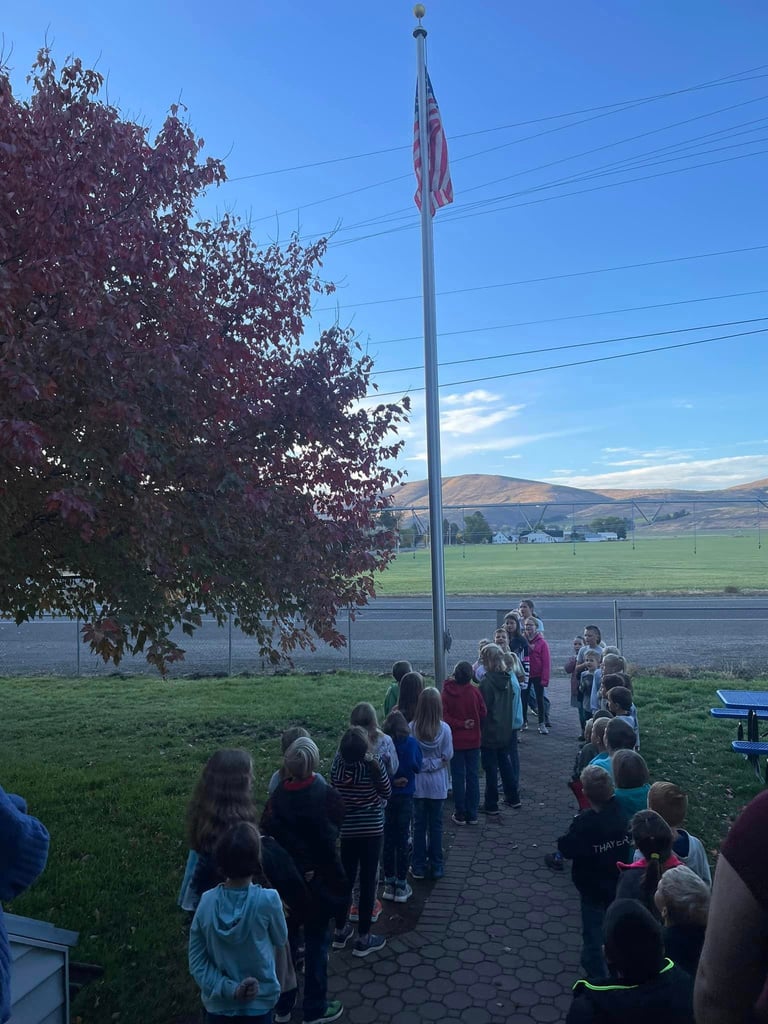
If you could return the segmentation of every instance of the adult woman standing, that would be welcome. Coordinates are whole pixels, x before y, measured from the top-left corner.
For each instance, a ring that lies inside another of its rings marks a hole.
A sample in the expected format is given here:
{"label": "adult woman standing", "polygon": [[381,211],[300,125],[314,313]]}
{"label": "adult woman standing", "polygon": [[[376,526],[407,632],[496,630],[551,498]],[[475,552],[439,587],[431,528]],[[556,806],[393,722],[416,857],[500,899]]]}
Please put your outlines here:
{"label": "adult woman standing", "polygon": [[573,640],[573,653],[566,661],[564,668],[565,674],[570,676],[571,706],[577,708],[579,716],[580,728],[579,741],[584,740],[584,729],[587,718],[587,714],[583,706],[583,702],[579,691],[580,673],[578,669],[578,655],[584,644],[584,637],[580,635]]}
{"label": "adult woman standing", "polygon": [[768,791],[756,797],[741,814],[724,842],[717,865],[705,939],[695,983],[694,1000],[695,1017],[698,1024],[742,1024],[746,1021],[765,1022],[768,1018],[765,995],[768,976]]}
{"label": "adult woman standing", "polygon": [[520,694],[522,705],[523,722],[522,729],[527,729],[527,714],[529,706],[529,646],[523,630],[522,620],[517,612],[509,611],[504,619],[504,626],[507,632],[507,643],[511,652],[517,655],[525,674],[524,679],[520,680]]}
{"label": "adult woman standing", "polygon": [[549,685],[551,666],[550,650],[547,643],[541,634],[534,618],[530,618],[525,621],[525,634],[529,648],[529,660],[530,684],[534,691],[538,707],[539,723],[539,733],[544,735],[548,734],[550,723],[547,716],[544,691]]}

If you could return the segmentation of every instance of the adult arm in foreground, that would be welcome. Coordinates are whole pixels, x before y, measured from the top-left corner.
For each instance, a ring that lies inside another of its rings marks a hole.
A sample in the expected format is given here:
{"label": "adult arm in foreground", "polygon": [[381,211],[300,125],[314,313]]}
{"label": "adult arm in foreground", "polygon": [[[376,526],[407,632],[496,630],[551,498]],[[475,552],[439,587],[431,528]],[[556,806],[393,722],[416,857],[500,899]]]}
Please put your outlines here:
{"label": "adult arm in foreground", "polygon": [[768,791],[751,802],[734,825],[725,842],[717,865],[705,941],[696,978],[694,1004],[696,1024],[743,1024],[750,1021],[768,1022],[768,1007],[760,998],[768,978]]}

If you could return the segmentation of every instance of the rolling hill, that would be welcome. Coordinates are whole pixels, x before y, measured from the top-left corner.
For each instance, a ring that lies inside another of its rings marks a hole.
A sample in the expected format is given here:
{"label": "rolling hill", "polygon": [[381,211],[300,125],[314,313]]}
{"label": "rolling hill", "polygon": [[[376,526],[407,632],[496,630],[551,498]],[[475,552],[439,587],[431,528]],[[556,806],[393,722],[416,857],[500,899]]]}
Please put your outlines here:
{"label": "rolling hill", "polygon": [[[757,528],[759,514],[764,520],[763,526],[768,528],[768,479],[718,490],[665,489],[596,491],[513,477],[477,474],[443,478],[443,502],[446,519],[460,523],[463,513],[481,510],[493,528],[513,528],[527,517],[545,524],[569,525],[573,522],[584,524],[597,517],[617,514],[631,519],[633,503],[636,529],[642,531],[653,529],[654,533],[680,533],[699,529],[731,532]],[[402,509],[414,508],[424,510],[428,507],[428,481],[421,480],[408,482],[391,492],[394,507]],[[539,510],[520,508],[520,506],[540,506]],[[676,512],[686,514],[674,519],[669,518]],[[643,513],[653,524],[646,522]]]}

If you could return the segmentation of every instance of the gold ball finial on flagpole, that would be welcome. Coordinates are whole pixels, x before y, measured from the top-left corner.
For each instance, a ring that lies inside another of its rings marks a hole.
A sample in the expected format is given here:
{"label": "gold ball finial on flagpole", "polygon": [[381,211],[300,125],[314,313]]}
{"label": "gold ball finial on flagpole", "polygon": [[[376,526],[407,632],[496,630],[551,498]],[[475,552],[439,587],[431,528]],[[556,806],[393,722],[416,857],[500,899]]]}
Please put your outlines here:
{"label": "gold ball finial on flagpole", "polygon": [[426,12],[425,5],[421,3],[417,3],[414,7],[413,12],[415,17],[420,21],[425,16]]}

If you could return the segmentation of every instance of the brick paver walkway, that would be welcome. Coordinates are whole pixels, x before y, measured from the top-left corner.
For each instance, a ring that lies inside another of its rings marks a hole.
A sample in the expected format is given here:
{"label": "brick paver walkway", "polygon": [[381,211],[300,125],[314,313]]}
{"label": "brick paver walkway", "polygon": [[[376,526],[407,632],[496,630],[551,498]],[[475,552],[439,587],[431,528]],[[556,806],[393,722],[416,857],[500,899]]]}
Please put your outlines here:
{"label": "brick paver walkway", "polygon": [[389,939],[386,949],[365,959],[354,958],[349,949],[331,954],[329,996],[343,1000],[346,1020],[354,1024],[390,1021],[394,1024],[420,1024],[425,1021],[459,1020],[469,1024],[525,1024],[564,1021],[574,980],[579,976],[580,933],[579,902],[568,871],[555,876],[542,861],[577,809],[567,785],[577,748],[578,722],[576,712],[569,706],[567,678],[563,676],[550,685],[554,728],[548,736],[539,736],[533,716],[530,729],[521,735],[521,810],[503,809],[500,823],[481,822],[479,828],[457,827],[450,822],[451,802],[446,803],[446,832],[455,833],[446,862],[446,877],[433,885],[415,930]]}

